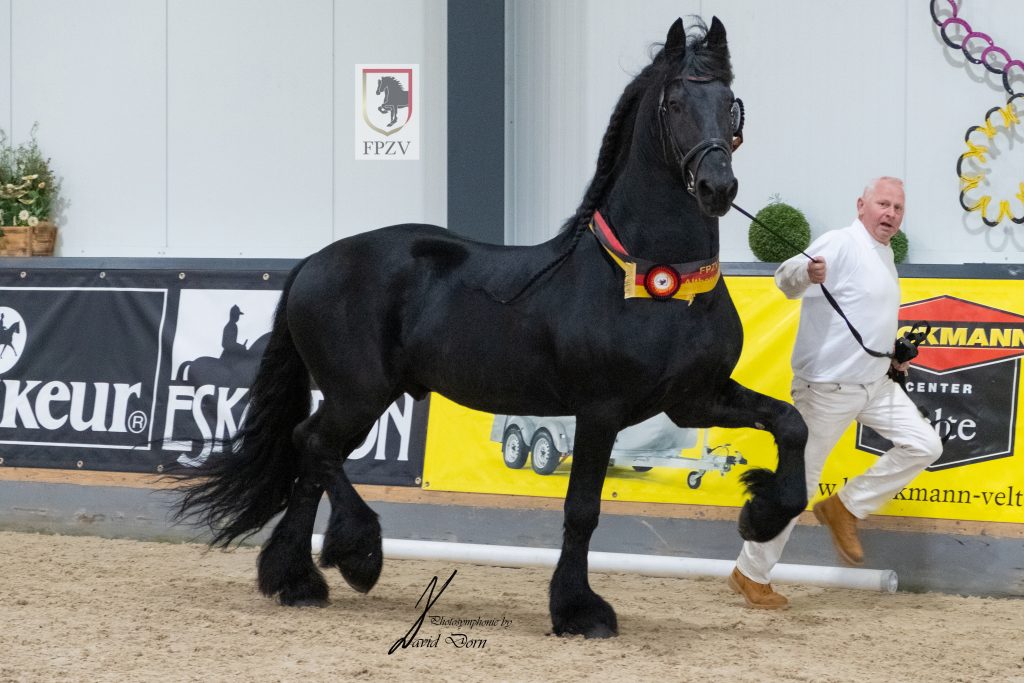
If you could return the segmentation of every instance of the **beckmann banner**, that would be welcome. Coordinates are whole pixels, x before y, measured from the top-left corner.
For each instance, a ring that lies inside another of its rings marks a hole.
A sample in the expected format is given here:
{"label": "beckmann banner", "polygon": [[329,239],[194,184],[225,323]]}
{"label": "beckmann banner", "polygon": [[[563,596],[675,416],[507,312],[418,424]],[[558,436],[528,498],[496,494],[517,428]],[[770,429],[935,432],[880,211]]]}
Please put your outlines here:
{"label": "beckmann banner", "polygon": [[[0,465],[159,473],[199,465],[222,452],[224,440],[235,434],[248,406],[248,388],[259,366],[286,272],[244,271],[191,273],[130,271],[112,272],[58,271],[0,272]],[[419,485],[422,468],[427,406],[404,395],[383,414],[367,438],[347,460],[345,469],[354,483]],[[324,399],[315,387],[311,394],[312,410]]]}
{"label": "beckmann banner", "polygon": [[[901,333],[920,321],[932,326],[909,373],[908,392],[945,442],[943,456],[878,512],[887,515],[1024,523],[1024,469],[1015,450],[1022,437],[1017,408],[1021,397],[1020,359],[1024,354],[1024,281],[902,278]],[[565,494],[571,462],[571,422],[515,416],[496,416],[469,410],[435,395],[431,405],[423,483],[428,489],[561,497]],[[776,451],[771,435],[757,430],[711,429],[688,435],[666,423],[654,422],[637,434],[619,433],[603,493],[604,499],[730,506],[741,506],[745,498],[737,477],[750,466],[776,466]],[[752,389],[788,401],[792,374],[789,360],[798,325],[799,302],[786,300],[769,277],[730,276],[726,281],[744,324],[745,348],[733,377]],[[843,436],[827,461],[815,500],[837,491],[847,480],[869,468],[890,445],[875,433],[854,423]]]}

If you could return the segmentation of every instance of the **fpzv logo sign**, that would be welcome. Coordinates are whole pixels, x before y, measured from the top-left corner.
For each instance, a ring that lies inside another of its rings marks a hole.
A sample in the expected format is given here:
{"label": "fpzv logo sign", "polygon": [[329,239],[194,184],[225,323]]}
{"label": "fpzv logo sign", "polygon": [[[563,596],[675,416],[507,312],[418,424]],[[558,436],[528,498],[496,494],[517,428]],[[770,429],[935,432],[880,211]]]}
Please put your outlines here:
{"label": "fpzv logo sign", "polygon": [[[945,295],[902,305],[899,317],[901,336],[916,321],[929,321],[932,330],[920,347],[918,357],[914,360],[907,387],[910,396],[928,415],[940,436],[947,438],[941,458],[928,469],[932,471],[1009,456],[1013,453],[1021,357],[1024,353],[1024,316]],[[858,425],[856,448],[870,452],[883,453],[892,445],[868,427]]]}
{"label": "fpzv logo sign", "polygon": [[419,104],[422,100],[418,65],[357,65],[355,71],[355,159],[360,160],[418,160],[420,143],[419,118]]}
{"label": "fpzv logo sign", "polygon": [[149,449],[152,436],[157,380],[161,349],[159,342],[166,309],[167,290],[64,288],[47,289],[0,288],[0,443],[27,446],[42,446],[83,449]]}

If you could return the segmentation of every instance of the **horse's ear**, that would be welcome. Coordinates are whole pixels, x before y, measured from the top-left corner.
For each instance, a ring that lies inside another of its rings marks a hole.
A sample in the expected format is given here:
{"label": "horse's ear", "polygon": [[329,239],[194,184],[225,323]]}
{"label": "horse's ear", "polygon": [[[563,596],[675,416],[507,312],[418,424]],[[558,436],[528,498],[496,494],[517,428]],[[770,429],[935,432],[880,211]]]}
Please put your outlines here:
{"label": "horse's ear", "polygon": [[682,18],[677,18],[670,28],[667,35],[664,48],[666,53],[679,51],[681,53],[685,51],[686,41],[686,36]]}
{"label": "horse's ear", "polygon": [[726,31],[724,25],[715,15],[712,19],[710,27],[706,35],[706,42],[708,47],[712,49],[723,49],[727,47]]}

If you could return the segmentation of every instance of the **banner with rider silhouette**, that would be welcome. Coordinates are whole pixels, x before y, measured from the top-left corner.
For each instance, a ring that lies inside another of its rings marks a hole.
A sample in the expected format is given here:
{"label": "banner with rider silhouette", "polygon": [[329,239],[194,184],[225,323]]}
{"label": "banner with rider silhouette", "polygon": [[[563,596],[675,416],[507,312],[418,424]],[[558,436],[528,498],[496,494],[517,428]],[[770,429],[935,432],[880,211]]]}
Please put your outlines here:
{"label": "banner with rider silhouette", "polygon": [[[188,273],[153,271],[48,271],[33,273],[31,284],[16,271],[0,271],[0,465],[144,472],[163,472],[197,465],[222,452],[225,439],[234,435],[246,412],[249,386],[259,366],[286,271]],[[350,456],[344,468],[355,484],[418,485],[422,472],[427,404],[403,395],[371,426],[367,439]],[[310,399],[314,411],[324,397],[314,386]]]}

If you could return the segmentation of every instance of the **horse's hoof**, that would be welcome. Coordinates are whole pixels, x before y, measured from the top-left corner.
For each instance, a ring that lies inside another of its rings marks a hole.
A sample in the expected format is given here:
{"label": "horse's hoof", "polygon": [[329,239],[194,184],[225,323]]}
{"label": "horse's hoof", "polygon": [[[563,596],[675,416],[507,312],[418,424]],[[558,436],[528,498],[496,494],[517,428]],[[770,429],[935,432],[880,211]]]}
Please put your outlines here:
{"label": "horse's hoof", "polygon": [[742,508],[738,520],[738,532],[742,539],[746,541],[755,541],[756,534],[750,519],[749,503],[745,503]]}
{"label": "horse's hoof", "polygon": [[328,604],[329,587],[323,575],[316,567],[308,556],[304,559],[295,559],[296,555],[288,555],[281,551],[282,546],[271,543],[261,553],[258,560],[258,587],[261,593],[269,597],[278,596],[281,604],[291,606],[317,605],[322,606]]}
{"label": "horse's hoof", "polygon": [[278,599],[281,605],[295,607],[326,607],[329,603],[329,589],[322,576],[317,572],[319,581],[305,581],[300,584],[282,587],[278,593]]}
{"label": "horse's hoof", "polygon": [[776,536],[781,529],[776,531],[765,527],[763,517],[764,517],[763,510],[759,508],[759,513],[757,517],[751,512],[752,507],[749,501],[742,506],[738,521],[738,531],[743,540],[761,543],[769,541]]}
{"label": "horse's hoof", "polygon": [[368,593],[375,585],[382,571],[383,561],[382,553],[379,549],[354,562],[350,560],[338,567],[342,575],[348,585],[360,593]]}
{"label": "horse's hoof", "polygon": [[553,611],[553,633],[558,636],[566,636],[583,635],[586,639],[597,638],[610,638],[618,635],[617,617],[612,607],[598,595],[594,594],[585,604],[576,605],[569,609]]}
{"label": "horse's hoof", "polygon": [[752,505],[749,500],[742,508],[738,521],[738,531],[743,540],[761,543],[769,541],[774,538],[786,528],[792,518],[799,514],[799,510],[794,514],[782,507],[762,504],[758,506],[756,513],[752,512]]}
{"label": "horse's hoof", "polygon": [[368,536],[364,535],[354,544],[345,547],[331,541],[335,538],[329,534],[320,558],[320,566],[325,567],[337,567],[346,583],[355,590],[361,593],[367,593],[374,587],[381,573],[383,564],[382,541],[378,524],[376,533]]}

